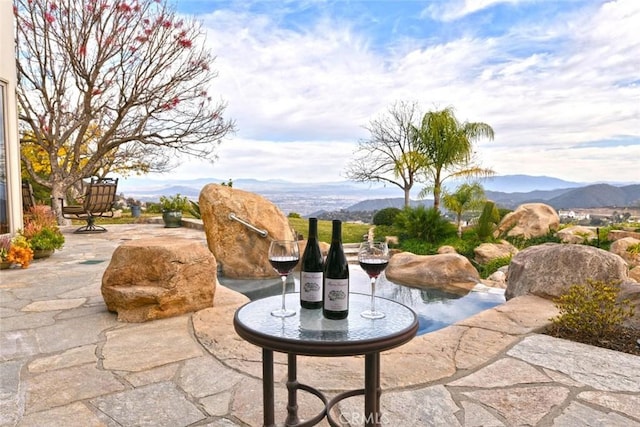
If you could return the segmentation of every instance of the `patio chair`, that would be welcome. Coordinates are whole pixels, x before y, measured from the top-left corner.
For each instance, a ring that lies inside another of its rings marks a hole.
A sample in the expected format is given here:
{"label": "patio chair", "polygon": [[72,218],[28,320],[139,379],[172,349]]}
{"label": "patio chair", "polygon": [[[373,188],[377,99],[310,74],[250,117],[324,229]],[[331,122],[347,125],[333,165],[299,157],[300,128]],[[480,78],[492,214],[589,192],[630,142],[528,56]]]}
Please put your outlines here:
{"label": "patio chair", "polygon": [[88,186],[82,205],[76,205],[64,206],[64,200],[60,198],[62,209],[62,217],[69,219],[85,219],[88,223],[74,231],[74,233],[98,233],[108,231],[103,227],[95,224],[95,219],[99,217],[113,217],[113,208],[115,203],[117,186],[118,179],[106,178],[92,178]]}
{"label": "patio chair", "polygon": [[29,181],[22,181],[22,195],[23,213],[29,212],[36,204],[35,198],[32,186]]}

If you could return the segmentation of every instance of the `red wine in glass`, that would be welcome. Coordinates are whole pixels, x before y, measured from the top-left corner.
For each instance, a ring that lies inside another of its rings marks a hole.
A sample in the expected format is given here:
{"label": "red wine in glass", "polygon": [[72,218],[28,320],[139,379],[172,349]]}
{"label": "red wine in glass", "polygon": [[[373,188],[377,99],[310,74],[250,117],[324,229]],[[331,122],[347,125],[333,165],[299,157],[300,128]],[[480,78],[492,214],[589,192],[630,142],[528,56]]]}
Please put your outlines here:
{"label": "red wine in glass", "polygon": [[360,267],[367,273],[370,278],[377,278],[383,270],[384,271],[388,264],[388,259],[372,258],[363,258],[359,260]]}
{"label": "red wine in glass", "polygon": [[281,308],[272,311],[270,315],[283,318],[295,315],[296,311],[285,307],[285,302],[286,280],[288,275],[295,267],[299,260],[299,249],[297,241],[289,240],[275,240],[270,243],[268,258],[271,265],[274,269],[281,276],[282,286],[282,299]]}
{"label": "red wine in glass", "polygon": [[368,275],[371,281],[371,308],[361,313],[361,316],[368,319],[379,319],[385,317],[385,314],[375,309],[375,287],[377,278],[387,266],[389,261],[389,250],[387,244],[383,242],[364,241],[360,246],[358,254],[358,258],[360,266]]}
{"label": "red wine in glass", "polygon": [[272,267],[281,275],[288,275],[290,271],[292,271],[299,259],[295,257],[291,256],[276,256],[274,257],[270,257],[269,261]]}

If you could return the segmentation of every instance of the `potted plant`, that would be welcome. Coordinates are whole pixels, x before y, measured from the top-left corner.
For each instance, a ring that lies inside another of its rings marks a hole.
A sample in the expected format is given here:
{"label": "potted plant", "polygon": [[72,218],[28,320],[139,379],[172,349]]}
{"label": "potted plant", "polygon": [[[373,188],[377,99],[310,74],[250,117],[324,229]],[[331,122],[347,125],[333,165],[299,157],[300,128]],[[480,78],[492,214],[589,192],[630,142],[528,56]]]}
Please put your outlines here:
{"label": "potted plant", "polygon": [[27,268],[34,256],[33,252],[24,236],[18,234],[14,237],[4,236],[0,237],[0,268],[5,269],[9,268],[14,264],[19,264],[23,268]]}
{"label": "potted plant", "polygon": [[5,269],[9,268],[13,264],[7,259],[11,246],[11,237],[8,235],[2,235],[0,238],[0,269]]}
{"label": "potted plant", "polygon": [[64,245],[65,239],[57,224],[54,214],[48,206],[42,205],[34,205],[25,216],[25,228],[19,232],[26,240],[34,253],[34,258],[41,258],[49,256],[57,249],[59,249]]}
{"label": "potted plant", "polygon": [[162,208],[163,215],[163,219],[166,228],[174,228],[181,227],[182,212],[190,208],[190,204],[189,199],[185,196],[181,196],[179,193],[174,196],[160,196],[160,204]]}
{"label": "potted plant", "polygon": [[127,204],[128,206],[131,210],[132,217],[136,218],[140,217],[141,213],[141,201],[132,198],[128,198],[127,200]]}

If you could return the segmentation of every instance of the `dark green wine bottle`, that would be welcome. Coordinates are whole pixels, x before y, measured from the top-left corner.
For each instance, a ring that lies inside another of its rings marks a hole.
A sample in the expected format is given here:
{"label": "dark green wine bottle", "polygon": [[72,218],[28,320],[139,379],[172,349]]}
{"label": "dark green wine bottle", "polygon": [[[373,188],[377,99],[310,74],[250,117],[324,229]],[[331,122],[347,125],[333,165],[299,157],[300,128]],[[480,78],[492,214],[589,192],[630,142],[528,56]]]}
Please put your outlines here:
{"label": "dark green wine bottle", "polygon": [[324,265],[322,253],[318,241],[317,222],[317,218],[309,218],[309,227],[307,243],[301,260],[300,283],[300,303],[301,307],[309,309],[318,309],[322,307],[322,294]]}
{"label": "dark green wine bottle", "polygon": [[342,246],[341,225],[341,220],[333,220],[332,225],[332,236],[330,248],[325,262],[323,296],[323,316],[329,319],[343,319],[348,316],[349,298],[349,266]]}

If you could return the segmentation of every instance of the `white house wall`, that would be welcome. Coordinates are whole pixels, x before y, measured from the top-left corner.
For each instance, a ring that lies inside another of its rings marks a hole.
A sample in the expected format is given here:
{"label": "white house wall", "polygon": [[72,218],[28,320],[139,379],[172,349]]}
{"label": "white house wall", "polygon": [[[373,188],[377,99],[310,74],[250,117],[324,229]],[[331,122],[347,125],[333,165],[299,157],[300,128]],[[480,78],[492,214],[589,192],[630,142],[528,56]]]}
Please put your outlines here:
{"label": "white house wall", "polygon": [[23,220],[22,213],[21,184],[21,177],[20,168],[17,109],[16,94],[16,78],[14,32],[14,25],[13,2],[9,0],[0,0],[0,83],[4,88],[4,124],[5,146],[0,148],[5,150],[7,175],[6,183],[7,187],[7,210],[9,229],[12,233],[22,227]]}

